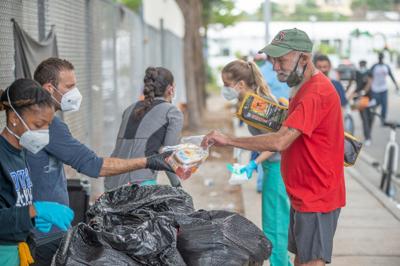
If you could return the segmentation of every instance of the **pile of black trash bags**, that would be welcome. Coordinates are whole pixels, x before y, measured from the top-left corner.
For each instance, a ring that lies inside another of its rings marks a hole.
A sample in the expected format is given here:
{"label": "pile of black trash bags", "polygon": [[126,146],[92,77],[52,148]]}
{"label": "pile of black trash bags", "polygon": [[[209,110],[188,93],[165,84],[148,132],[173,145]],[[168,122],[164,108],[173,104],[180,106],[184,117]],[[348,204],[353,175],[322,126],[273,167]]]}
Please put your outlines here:
{"label": "pile of black trash bags", "polygon": [[102,195],[89,210],[87,214],[90,219],[88,224],[81,223],[69,230],[62,242],[53,260],[53,265],[146,265],[200,265],[262,265],[263,261],[268,259],[271,253],[272,246],[261,230],[250,221],[236,213],[227,211],[207,211],[203,210],[195,211],[191,196],[182,189],[169,186],[138,186],[134,185],[122,187]]}

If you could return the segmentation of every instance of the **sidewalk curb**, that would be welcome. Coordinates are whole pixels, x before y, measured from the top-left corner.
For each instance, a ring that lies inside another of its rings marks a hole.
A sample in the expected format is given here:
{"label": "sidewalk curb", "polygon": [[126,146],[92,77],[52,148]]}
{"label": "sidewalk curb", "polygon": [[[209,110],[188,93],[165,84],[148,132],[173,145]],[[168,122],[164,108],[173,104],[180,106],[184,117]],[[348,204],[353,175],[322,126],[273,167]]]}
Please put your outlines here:
{"label": "sidewalk curb", "polygon": [[[361,160],[368,164],[373,169],[377,171],[377,173],[382,174],[377,168],[373,167],[373,164],[376,163],[379,165],[379,169],[382,166],[379,161],[372,156],[368,153],[362,150],[359,156],[360,160]],[[392,178],[392,183],[398,185],[396,186],[400,186],[400,180],[396,178]]]}
{"label": "sidewalk curb", "polygon": [[372,184],[367,179],[362,177],[361,175],[356,169],[352,168],[347,168],[346,171],[352,177],[364,188],[382,204],[396,219],[400,221],[400,210],[397,206],[396,202],[387,197],[385,194]]}
{"label": "sidewalk curb", "polygon": [[360,155],[359,153],[359,158],[368,164],[372,166],[373,163],[378,163],[380,164],[378,160],[377,160],[366,152],[365,151],[361,151]]}

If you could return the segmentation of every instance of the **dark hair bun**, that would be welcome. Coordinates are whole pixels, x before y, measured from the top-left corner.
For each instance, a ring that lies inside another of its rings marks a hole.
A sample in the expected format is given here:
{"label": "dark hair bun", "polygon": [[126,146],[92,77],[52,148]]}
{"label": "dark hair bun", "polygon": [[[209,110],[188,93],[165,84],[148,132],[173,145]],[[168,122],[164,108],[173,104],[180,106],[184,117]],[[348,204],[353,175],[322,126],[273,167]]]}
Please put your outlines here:
{"label": "dark hair bun", "polygon": [[156,93],[157,87],[157,81],[156,81],[158,74],[157,69],[153,67],[150,67],[146,69],[144,80],[144,90],[143,92],[145,97],[148,98],[154,98]]}
{"label": "dark hair bun", "polygon": [[137,117],[138,118],[142,117],[151,107],[153,103],[155,97],[163,97],[168,87],[168,85],[172,85],[174,83],[174,79],[172,73],[168,69],[161,67],[148,67],[145,72],[144,81],[144,87],[143,92],[144,98],[144,107],[136,111]]}
{"label": "dark hair bun", "polygon": [[145,74],[144,81],[146,85],[146,82],[153,81],[153,83],[156,79],[158,75],[157,69],[153,67],[148,67],[145,72]]}

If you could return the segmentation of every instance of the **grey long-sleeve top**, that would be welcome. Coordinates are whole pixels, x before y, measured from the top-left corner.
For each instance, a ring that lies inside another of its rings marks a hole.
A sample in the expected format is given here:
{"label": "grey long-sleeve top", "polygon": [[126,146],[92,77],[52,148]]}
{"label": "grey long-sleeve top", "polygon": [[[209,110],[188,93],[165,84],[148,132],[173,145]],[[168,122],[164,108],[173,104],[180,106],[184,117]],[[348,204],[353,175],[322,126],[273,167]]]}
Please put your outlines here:
{"label": "grey long-sleeve top", "polygon": [[[150,109],[139,119],[135,113],[137,109],[143,106],[143,101],[136,102],[130,106],[124,111],[121,124],[118,135],[115,148],[111,156],[121,158],[135,158],[149,156],[159,152],[159,149],[164,146],[176,145],[178,143],[183,125],[183,115],[179,109],[174,105],[166,101],[160,97],[156,97]],[[140,183],[144,181],[156,179],[157,172],[147,169],[143,169],[135,171],[105,178],[105,189],[110,190],[128,183]],[[176,176],[171,173],[167,173],[170,179],[177,180]]]}

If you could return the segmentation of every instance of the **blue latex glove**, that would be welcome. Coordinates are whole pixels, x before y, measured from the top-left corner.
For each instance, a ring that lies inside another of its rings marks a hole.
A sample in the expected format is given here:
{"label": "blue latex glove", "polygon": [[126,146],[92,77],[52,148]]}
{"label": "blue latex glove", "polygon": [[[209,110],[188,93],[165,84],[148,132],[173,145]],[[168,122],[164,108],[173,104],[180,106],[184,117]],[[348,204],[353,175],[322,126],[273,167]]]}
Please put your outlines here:
{"label": "blue latex glove", "polygon": [[233,167],[233,165],[229,163],[226,165],[228,170],[232,173],[236,174],[240,174],[240,172],[236,172],[238,171]]}
{"label": "blue latex glove", "polygon": [[253,170],[254,172],[257,168],[257,162],[256,164],[255,160],[251,160],[247,165],[240,169],[240,171],[241,173],[246,172],[248,178],[250,179],[252,176]]}
{"label": "blue latex glove", "polygon": [[63,231],[67,231],[70,226],[73,219],[74,215],[73,211],[68,207],[64,205],[55,202],[39,201],[33,203],[36,211],[36,218],[40,219],[39,218],[51,223],[51,224],[55,225]]}
{"label": "blue latex glove", "polygon": [[36,216],[35,219],[35,228],[41,232],[46,233],[50,232],[52,225],[51,223],[47,221],[42,218]]}

